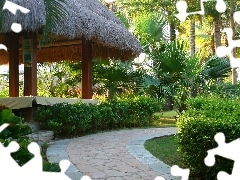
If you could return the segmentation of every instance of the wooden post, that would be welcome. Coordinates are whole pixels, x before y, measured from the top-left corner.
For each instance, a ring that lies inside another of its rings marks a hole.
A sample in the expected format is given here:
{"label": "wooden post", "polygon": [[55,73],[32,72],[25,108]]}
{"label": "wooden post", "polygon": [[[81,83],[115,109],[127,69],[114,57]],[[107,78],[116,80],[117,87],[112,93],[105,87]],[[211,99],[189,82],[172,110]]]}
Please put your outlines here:
{"label": "wooden post", "polygon": [[37,96],[37,34],[32,32],[30,37],[32,40],[32,50],[31,54],[32,58],[30,63],[25,63],[24,66],[24,96]]}
{"label": "wooden post", "polygon": [[92,45],[91,41],[89,41],[84,38],[82,40],[82,99],[92,99]]}
{"label": "wooden post", "polygon": [[[32,47],[30,52],[31,62],[24,62],[24,96],[37,96],[37,33],[32,32],[30,36],[30,38],[32,41]],[[28,122],[32,120],[35,112],[36,111],[36,107],[35,106],[33,107],[25,108],[24,111],[24,117],[26,122]]]}
{"label": "wooden post", "polygon": [[14,33],[13,34],[9,36],[10,40],[9,47],[8,45],[9,51],[8,49],[9,55],[9,93],[10,97],[18,97],[19,95],[19,38],[18,34]]}

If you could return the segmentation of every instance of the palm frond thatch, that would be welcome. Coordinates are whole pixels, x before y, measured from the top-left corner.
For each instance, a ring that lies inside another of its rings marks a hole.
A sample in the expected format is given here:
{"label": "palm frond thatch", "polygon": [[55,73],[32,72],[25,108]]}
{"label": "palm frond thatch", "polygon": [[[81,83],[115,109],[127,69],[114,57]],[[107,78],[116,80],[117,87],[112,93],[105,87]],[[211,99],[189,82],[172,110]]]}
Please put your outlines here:
{"label": "palm frond thatch", "polygon": [[[4,5],[6,1],[7,0],[1,0],[0,3],[0,9],[3,9]],[[0,30],[2,27],[2,19],[3,11],[0,11]]]}
{"label": "palm frond thatch", "polygon": [[[92,40],[93,44],[93,58],[97,58],[104,59],[109,57],[116,59],[127,60],[141,54],[141,46],[134,36],[129,32],[121,21],[110,11],[97,0],[67,0],[65,4],[59,0],[58,0],[66,9],[68,13],[67,17],[63,17],[59,23],[55,23],[50,32],[54,37],[58,37],[57,41],[47,47],[44,46],[38,49],[38,61],[41,62],[47,61],[48,62],[62,61],[66,60],[73,61],[77,61],[81,60],[81,38],[84,37],[89,40]],[[0,36],[0,43],[8,45],[9,43],[7,36],[10,34],[4,35],[7,33],[11,32],[11,24],[14,22],[22,23],[21,24],[25,32],[29,32],[34,31],[39,33],[39,36],[42,32],[43,28],[46,24],[46,7],[43,0],[11,0],[12,2],[29,9],[31,13],[25,14],[18,12],[15,16],[6,10],[3,11],[2,20],[2,30]],[[3,64],[8,62],[8,55],[6,52],[0,51],[0,63]],[[64,46],[61,45],[64,40]],[[20,49],[20,56],[21,58],[21,47]],[[77,44],[75,40],[78,40]],[[22,60],[20,59],[20,64]]]}

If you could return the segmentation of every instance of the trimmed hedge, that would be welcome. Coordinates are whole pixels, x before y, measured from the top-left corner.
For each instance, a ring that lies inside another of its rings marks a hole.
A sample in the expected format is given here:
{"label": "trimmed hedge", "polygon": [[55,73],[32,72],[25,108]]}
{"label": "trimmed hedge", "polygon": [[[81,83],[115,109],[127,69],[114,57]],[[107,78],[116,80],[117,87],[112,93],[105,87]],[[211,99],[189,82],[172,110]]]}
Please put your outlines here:
{"label": "trimmed hedge", "polygon": [[188,110],[186,111],[178,118],[177,123],[178,131],[176,136],[178,141],[179,148],[178,149],[186,168],[190,168],[191,176],[194,179],[203,179],[208,180],[216,179],[217,175],[219,171],[224,171],[231,174],[233,165],[233,161],[223,158],[219,156],[215,156],[217,161],[213,167],[209,167],[204,164],[204,160],[207,155],[207,151],[214,148],[218,146],[214,139],[215,134],[219,132],[224,133],[227,143],[240,137],[240,106],[239,99],[223,99],[215,97],[197,97],[189,100],[187,104]]}
{"label": "trimmed hedge", "polygon": [[55,137],[74,137],[93,132],[121,128],[143,127],[151,125],[153,121],[152,114],[161,110],[161,106],[156,102],[152,99],[148,97],[136,96],[138,97],[119,97],[108,101],[102,102],[97,105],[79,103],[71,105],[66,103],[62,103],[51,106],[42,106],[37,109],[35,120],[39,122],[41,127],[45,129],[52,130]]}

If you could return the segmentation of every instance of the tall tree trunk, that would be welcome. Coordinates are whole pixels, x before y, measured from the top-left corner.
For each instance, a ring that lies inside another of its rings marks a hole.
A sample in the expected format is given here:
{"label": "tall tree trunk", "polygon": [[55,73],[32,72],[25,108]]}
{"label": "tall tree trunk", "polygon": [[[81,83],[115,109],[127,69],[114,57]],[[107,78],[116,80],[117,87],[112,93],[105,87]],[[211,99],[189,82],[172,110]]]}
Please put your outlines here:
{"label": "tall tree trunk", "polygon": [[176,38],[175,24],[176,23],[172,22],[170,24],[170,41],[174,41]]}
{"label": "tall tree trunk", "polygon": [[[230,16],[230,27],[232,28],[233,32],[233,37],[231,38],[235,39],[235,35],[236,33],[234,20],[233,16],[234,10],[235,12],[235,7],[233,1],[231,0]],[[232,68],[232,83],[233,85],[237,84],[237,73],[236,68]],[[236,49],[235,47],[232,51],[233,57],[236,57]]]}
{"label": "tall tree trunk", "polygon": [[174,101],[173,96],[171,95],[167,95],[165,98],[165,102],[163,108],[164,111],[169,111],[173,110],[174,105],[173,107]]}
{"label": "tall tree trunk", "polygon": [[[220,24],[220,17],[216,18],[214,20],[214,54],[215,54],[217,47],[221,46],[221,32],[220,27],[221,29]],[[222,84],[223,82],[223,78],[218,78],[218,83]]]}
{"label": "tall tree trunk", "polygon": [[214,44],[215,50],[216,52],[216,48],[220,46],[221,46],[221,40],[220,27],[220,23],[219,19],[215,19],[214,22]]}
{"label": "tall tree trunk", "polygon": [[193,56],[195,53],[195,20],[191,20],[190,23],[190,45],[191,55]]}

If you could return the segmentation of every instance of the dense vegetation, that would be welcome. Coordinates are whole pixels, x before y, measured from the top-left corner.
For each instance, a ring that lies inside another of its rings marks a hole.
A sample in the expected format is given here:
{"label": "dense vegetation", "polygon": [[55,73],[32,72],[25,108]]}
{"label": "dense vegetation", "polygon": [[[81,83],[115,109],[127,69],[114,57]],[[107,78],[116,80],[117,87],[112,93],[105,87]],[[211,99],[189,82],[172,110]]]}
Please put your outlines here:
{"label": "dense vegetation", "polygon": [[216,148],[218,145],[214,138],[215,134],[219,132],[223,132],[227,143],[240,137],[240,121],[239,117],[240,111],[239,99],[231,99],[216,97],[207,97],[199,97],[192,99],[188,101],[188,109],[178,118],[177,123],[178,130],[177,135],[178,145],[178,149],[185,166],[191,169],[191,176],[196,178],[201,176],[201,179],[215,179],[218,172],[221,171],[225,171],[231,174],[233,166],[233,161],[217,156],[216,157],[216,162],[213,167],[209,167],[204,164],[204,160],[207,155],[207,151],[211,149]]}
{"label": "dense vegetation", "polygon": [[[239,116],[240,112],[238,103],[239,93],[239,86],[236,79],[236,69],[231,69],[229,57],[217,57],[215,53],[218,46],[228,46],[228,41],[225,34],[220,31],[222,27],[231,27],[233,31],[233,39],[239,39],[240,34],[239,27],[233,21],[233,12],[239,10],[240,4],[237,0],[225,0],[228,6],[225,13],[219,14],[215,9],[216,1],[209,1],[204,4],[206,16],[197,15],[189,17],[184,23],[175,18],[177,0],[169,1],[141,0],[141,2],[134,0],[123,0],[112,4],[107,4],[135,35],[139,40],[143,48],[144,59],[126,62],[108,59],[106,61],[94,60],[93,65],[93,81],[94,91],[93,98],[104,99],[97,105],[77,104],[73,105],[65,104],[57,104],[53,106],[45,106],[38,109],[36,119],[45,129],[53,130],[56,137],[72,137],[94,132],[122,128],[145,127],[151,125],[154,119],[152,114],[163,109],[168,110],[177,109],[179,116],[177,120],[178,131],[177,135],[178,149],[185,166],[191,169],[191,179],[214,179],[218,170],[225,170],[231,172],[232,162],[218,157],[215,167],[205,167],[203,160],[206,156],[206,151],[217,146],[213,136],[218,132],[224,132],[227,142],[239,137],[240,124]],[[77,63],[61,62],[63,63],[46,63],[38,65],[38,95],[48,97],[81,97],[81,62]],[[25,135],[30,132],[22,119],[13,115],[10,110],[1,110],[1,123],[6,122],[15,123],[1,133],[0,140],[6,145],[10,140],[15,139],[25,148],[29,142]],[[55,24],[60,17],[55,18],[52,16],[56,13],[64,16],[64,11],[57,13],[56,8],[52,7],[49,0],[45,0],[50,15],[48,21],[49,27]],[[2,75],[0,79],[1,85],[0,97],[8,97],[8,75]],[[13,155],[21,165],[32,156],[22,150],[20,158],[17,153]],[[200,4],[193,1],[187,0],[188,11],[196,11],[200,9]],[[239,49],[233,49],[233,55],[239,58]],[[47,36],[48,29],[44,29]],[[0,7],[4,6],[2,1]]]}
{"label": "dense vegetation", "polygon": [[115,98],[108,101],[102,102],[97,105],[93,105],[89,104],[79,103],[72,105],[63,103],[50,106],[43,106],[38,109],[36,115],[35,120],[39,122],[42,128],[46,129],[53,130],[55,137],[70,137],[83,135],[89,133],[100,131],[116,129],[121,128],[125,128],[142,127],[151,126],[154,119],[152,114],[161,110],[161,106],[159,106],[159,103],[148,97],[132,96],[134,97],[127,97]]}

